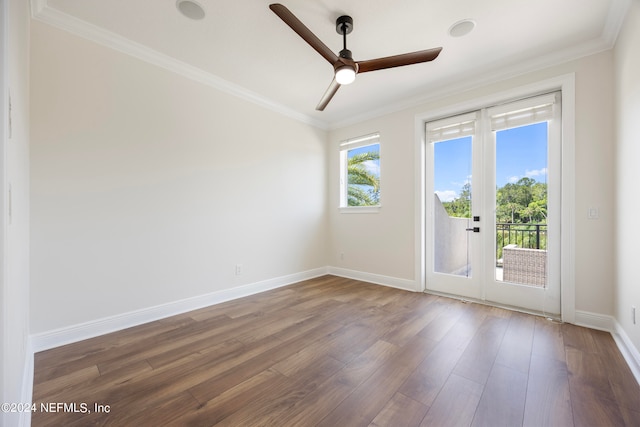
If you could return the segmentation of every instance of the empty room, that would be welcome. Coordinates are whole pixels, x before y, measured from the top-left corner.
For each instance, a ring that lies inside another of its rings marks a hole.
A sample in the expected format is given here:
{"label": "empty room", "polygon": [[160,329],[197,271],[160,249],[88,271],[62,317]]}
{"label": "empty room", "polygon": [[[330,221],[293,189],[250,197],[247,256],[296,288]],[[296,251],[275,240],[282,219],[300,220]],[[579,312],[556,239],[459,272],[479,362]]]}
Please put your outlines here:
{"label": "empty room", "polygon": [[168,425],[185,426],[640,426],[640,289],[635,268],[640,234],[636,221],[640,123],[640,0],[442,1],[221,2],[210,0],[1,0],[0,127],[2,137],[0,287],[2,426]]}

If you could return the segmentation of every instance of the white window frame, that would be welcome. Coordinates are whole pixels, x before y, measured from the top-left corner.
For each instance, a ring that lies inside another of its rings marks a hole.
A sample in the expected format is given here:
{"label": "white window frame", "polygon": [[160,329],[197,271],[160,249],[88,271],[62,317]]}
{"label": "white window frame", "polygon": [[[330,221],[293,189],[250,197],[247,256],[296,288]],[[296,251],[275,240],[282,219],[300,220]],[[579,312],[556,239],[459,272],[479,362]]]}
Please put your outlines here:
{"label": "white window frame", "polygon": [[[380,141],[380,134],[376,132],[374,133],[346,140],[340,142],[339,146],[340,164],[340,176],[339,183],[340,187],[339,196],[339,209],[341,213],[378,213],[381,206],[381,200],[379,200],[377,205],[367,206],[348,206],[347,193],[348,195],[348,174],[347,167],[348,161],[347,157],[350,150],[374,145],[378,145],[378,149],[381,160],[382,145]],[[382,182],[381,173],[379,175],[380,183]]]}

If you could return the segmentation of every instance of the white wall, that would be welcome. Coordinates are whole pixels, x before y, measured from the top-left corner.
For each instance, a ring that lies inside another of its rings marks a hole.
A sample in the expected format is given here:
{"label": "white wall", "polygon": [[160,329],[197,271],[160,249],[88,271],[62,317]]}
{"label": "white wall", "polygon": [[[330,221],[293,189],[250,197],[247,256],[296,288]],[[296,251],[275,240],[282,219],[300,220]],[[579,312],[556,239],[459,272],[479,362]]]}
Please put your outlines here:
{"label": "white wall", "polygon": [[[413,166],[414,132],[413,116],[409,111],[386,116],[330,132],[329,157],[329,198],[328,202],[330,225],[330,239],[328,255],[329,265],[354,271],[386,276],[385,280],[394,279],[413,280],[414,262],[414,243],[416,238],[413,227],[414,219],[414,171]],[[339,142],[347,139],[369,134],[379,131],[380,137],[380,177],[381,181],[380,198],[381,206],[377,213],[344,213],[339,211]]]}
{"label": "white wall", "polygon": [[[617,317],[638,348],[638,327],[629,325],[629,300],[640,306],[637,287],[633,283],[634,224],[635,198],[622,196],[633,193],[637,154],[638,64],[632,47],[638,44],[638,2],[634,2],[615,53],[605,52],[432,101],[419,106],[326,133],[140,61],[38,22],[32,22],[31,129],[32,152],[31,331],[35,334],[328,265],[409,283],[416,282],[416,205],[415,116],[573,72],[576,76],[575,245],[576,310]],[[377,214],[346,214],[338,212],[338,141],[375,132],[381,134],[381,207]],[[599,220],[586,219],[589,207],[599,207]],[[620,130],[616,157],[614,123]],[[235,264],[243,264],[243,275],[235,276]],[[618,274],[618,292],[614,291],[612,278]],[[619,185],[617,206],[613,189]],[[615,123],[614,107],[620,112]]]}
{"label": "white wall", "polygon": [[[5,0],[0,3],[2,42],[2,68],[0,82],[2,89],[1,144],[2,173],[0,180],[2,191],[2,212],[0,216],[2,227],[0,234],[2,245],[0,250],[2,275],[0,282],[2,297],[0,304],[0,320],[2,329],[1,358],[2,368],[0,401],[5,402],[22,402],[30,400],[31,386],[32,356],[28,347],[29,325],[29,92],[28,80],[29,66],[28,62],[29,40],[29,3],[21,0]],[[0,425],[20,425],[21,413],[0,413]],[[8,112],[8,93],[11,99],[10,118]],[[9,120],[12,126],[9,132]]]}
{"label": "white wall", "polygon": [[[31,312],[32,332],[36,334],[244,285],[326,266],[327,204],[326,132],[285,117],[118,52],[34,21],[31,34],[32,140],[31,170],[32,236],[31,244],[32,268]],[[235,264],[242,264],[242,275],[235,275]]]}
{"label": "white wall", "polygon": [[[640,191],[638,185],[640,178],[640,64],[638,49],[640,45],[640,2],[632,1],[624,26],[615,48],[616,112],[617,145],[616,168],[616,190],[617,199],[615,217],[617,239],[616,250],[616,262],[617,280],[615,317],[635,347],[640,353],[640,285],[638,263],[640,251],[640,229],[638,225],[638,212],[640,212]],[[635,326],[631,319],[631,305],[637,306],[637,318]]]}
{"label": "white wall", "polygon": [[[414,219],[416,206],[415,187],[416,176],[414,120],[417,114],[424,114],[566,74],[575,72],[576,96],[576,177],[575,208],[576,310],[605,315],[613,315],[614,301],[611,279],[614,275],[613,180],[614,175],[613,112],[613,61],[611,52],[604,52],[557,66],[534,72],[427,103],[411,109],[377,118],[330,132],[329,173],[329,211],[331,239],[329,246],[329,265],[405,280],[418,280],[414,263],[418,236]],[[342,140],[374,132],[380,131],[381,147],[381,208],[378,214],[343,214],[338,211],[338,143]],[[600,220],[587,220],[588,207],[599,207]],[[338,257],[342,251],[344,259]]]}

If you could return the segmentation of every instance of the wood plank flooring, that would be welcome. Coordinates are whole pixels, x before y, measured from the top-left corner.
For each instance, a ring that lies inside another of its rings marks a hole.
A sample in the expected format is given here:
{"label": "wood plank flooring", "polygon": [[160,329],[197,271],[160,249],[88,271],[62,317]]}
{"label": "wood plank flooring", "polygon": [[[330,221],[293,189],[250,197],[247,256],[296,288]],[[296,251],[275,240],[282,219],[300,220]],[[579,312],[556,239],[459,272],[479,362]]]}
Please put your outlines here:
{"label": "wood plank flooring", "polygon": [[398,290],[337,277],[326,276],[35,354],[34,397],[37,410],[32,416],[32,426],[78,426],[97,425],[126,426],[462,426],[640,426],[640,388],[609,334],[506,310],[435,296]]}

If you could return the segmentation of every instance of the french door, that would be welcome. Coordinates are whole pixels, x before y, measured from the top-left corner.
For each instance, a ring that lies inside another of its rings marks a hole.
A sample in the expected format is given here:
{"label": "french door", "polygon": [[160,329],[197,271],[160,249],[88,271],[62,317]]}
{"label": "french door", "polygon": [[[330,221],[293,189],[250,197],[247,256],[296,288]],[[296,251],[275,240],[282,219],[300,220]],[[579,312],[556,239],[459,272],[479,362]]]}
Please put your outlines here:
{"label": "french door", "polygon": [[426,128],[426,286],[427,290],[505,305],[556,316],[560,314],[560,257],[561,137],[560,92],[517,101],[427,123]]}

